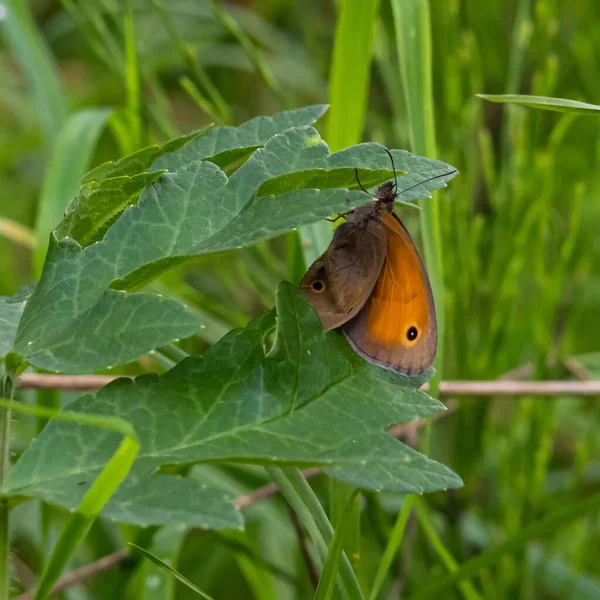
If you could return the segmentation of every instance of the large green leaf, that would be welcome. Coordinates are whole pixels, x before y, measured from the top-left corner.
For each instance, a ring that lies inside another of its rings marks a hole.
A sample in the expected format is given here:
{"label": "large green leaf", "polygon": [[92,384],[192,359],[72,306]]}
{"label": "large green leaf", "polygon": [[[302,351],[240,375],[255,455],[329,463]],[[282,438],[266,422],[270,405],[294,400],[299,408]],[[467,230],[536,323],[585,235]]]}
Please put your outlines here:
{"label": "large green leaf", "polygon": [[281,112],[269,117],[265,116],[256,117],[237,127],[225,126],[215,127],[206,134],[188,143],[181,151],[164,155],[156,160],[152,166],[153,169],[163,169],[174,171],[192,162],[210,157],[212,161],[223,169],[248,155],[254,150],[262,146],[273,136],[290,128],[311,125],[321,117],[327,109],[327,105],[315,105],[299,109]]}
{"label": "large green leaf", "polygon": [[[54,236],[41,280],[25,311],[17,335],[15,351],[37,366],[48,369],[76,372],[117,364],[125,356],[132,358],[153,348],[145,342],[163,342],[195,333],[198,325],[182,313],[171,321],[172,327],[150,332],[144,340],[115,329],[109,318],[102,321],[102,336],[124,339],[118,359],[106,351],[96,352],[90,340],[76,341],[84,330],[97,335],[100,329],[92,331],[88,321],[99,326],[98,317],[125,311],[126,297],[107,293],[108,288],[129,290],[152,279],[169,267],[197,255],[236,248],[283,233],[301,225],[319,220],[333,213],[347,210],[371,200],[364,192],[329,187],[333,183],[357,186],[353,170],[356,166],[367,185],[379,183],[394,174],[386,169],[390,161],[383,147],[377,144],[361,144],[332,155],[313,127],[297,127],[274,136],[229,178],[213,162],[200,160],[190,163],[173,173],[166,173],[145,189],[136,205],[128,207],[100,241],[84,248],[71,239]],[[396,169],[407,174],[399,177],[401,188],[408,188],[423,182],[402,196],[406,200],[429,195],[429,191],[443,186],[456,173],[448,164],[393,150]],[[160,327],[154,307],[149,304],[138,315],[140,325],[146,321],[148,329]],[[86,349],[86,360],[66,350],[70,343]],[[270,193],[260,197],[262,185]],[[71,219],[85,219],[71,212]]]}
{"label": "large green leaf", "polygon": [[[185,523],[194,519],[217,520],[218,511],[215,503],[209,516],[204,502],[197,501],[194,514],[189,513],[189,479],[172,480],[179,487],[165,506],[149,492],[139,493],[139,487],[155,489],[152,482],[156,469],[164,464],[177,465],[201,462],[222,461],[262,464],[318,465],[336,477],[362,487],[414,493],[459,487],[462,481],[446,467],[423,456],[385,433],[387,426],[427,416],[444,409],[443,405],[417,389],[423,380],[414,380],[371,365],[356,355],[337,332],[323,333],[319,318],[294,285],[282,283],[277,296],[277,329],[274,347],[266,355],[262,339],[273,321],[262,318],[245,329],[233,331],[202,356],[190,357],[162,376],[144,375],[133,381],[122,379],[109,384],[94,396],[84,396],[70,405],[69,410],[119,416],[130,421],[140,437],[141,449],[131,475],[107,508],[107,515],[124,522],[172,522],[161,507]],[[76,506],[82,491],[77,482],[91,480],[113,452],[119,436],[107,431],[57,421],[51,422],[20,458],[7,480],[7,494],[38,497],[68,508]]]}
{"label": "large green leaf", "polygon": [[47,344],[31,344],[28,360],[35,364],[43,364],[47,370],[66,371],[76,373],[88,373],[102,366],[110,367],[134,360],[140,355],[173,339],[190,335],[198,329],[199,324],[195,315],[178,302],[149,294],[130,294],[108,289],[91,309],[76,317],[61,330],[61,334]]}

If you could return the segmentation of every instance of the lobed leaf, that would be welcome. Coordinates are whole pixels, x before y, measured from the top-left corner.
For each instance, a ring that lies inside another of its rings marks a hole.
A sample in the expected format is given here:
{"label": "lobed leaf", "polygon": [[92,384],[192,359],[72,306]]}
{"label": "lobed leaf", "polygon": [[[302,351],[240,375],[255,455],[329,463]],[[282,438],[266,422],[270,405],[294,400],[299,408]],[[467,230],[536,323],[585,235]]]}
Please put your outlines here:
{"label": "lobed leaf", "polygon": [[178,302],[149,294],[129,294],[108,289],[91,309],[64,326],[59,335],[52,339],[41,328],[40,335],[46,340],[45,344],[30,344],[28,359],[31,363],[43,365],[49,371],[68,371],[72,373],[90,373],[102,367],[111,367],[131,361],[168,341],[189,335],[199,327],[195,315]]}
{"label": "lobed leaf", "polygon": [[[186,165],[174,173],[165,173],[143,191],[138,203],[126,209],[101,240],[84,248],[73,240],[54,236],[41,280],[24,313],[16,338],[15,351],[38,367],[54,370],[75,371],[80,360],[66,351],[70,343],[86,351],[85,367],[96,369],[117,363],[122,357],[149,351],[153,347],[142,343],[150,341],[165,343],[174,337],[184,337],[197,332],[197,324],[183,315],[183,307],[172,329],[155,322],[153,308],[139,314],[139,324],[145,318],[153,332],[135,345],[123,341],[118,359],[103,351],[95,353],[88,337],[82,343],[74,338],[84,331],[94,334],[101,332],[83,325],[86,321],[102,327],[102,335],[110,339],[132,337],[124,331],[115,329],[108,318],[99,323],[98,316],[113,314],[104,307],[94,308],[101,302],[123,303],[122,299],[107,294],[108,289],[130,290],[147,282],[171,266],[201,254],[238,248],[349,209],[371,200],[365,193],[341,188],[299,189],[285,193],[280,191],[306,185],[330,185],[332,181],[347,181],[353,168],[359,167],[366,182],[375,184],[387,179],[391,172],[381,167],[390,163],[385,149],[377,144],[363,144],[332,154],[313,127],[297,127],[274,136],[229,178],[212,162],[200,160]],[[400,177],[402,187],[418,186],[406,192],[405,199],[428,195],[430,190],[441,187],[457,173],[448,164],[393,150],[396,168],[407,174]],[[72,221],[88,242],[100,233],[87,226],[84,212],[72,214]],[[261,186],[278,194],[260,196]],[[111,180],[104,180],[103,190],[112,185]],[[117,313],[123,306],[110,308]]]}
{"label": "lobed leaf", "polygon": [[[295,286],[282,282],[277,295],[277,330],[274,348],[267,354],[263,346],[264,328],[272,327],[269,319],[258,320],[245,329],[231,332],[202,356],[188,358],[163,375],[144,375],[133,381],[120,379],[100,390],[96,396],[86,395],[70,405],[69,410],[122,417],[131,422],[139,436],[141,449],[131,475],[114,498],[114,508],[106,508],[110,517],[125,522],[134,522],[133,513],[147,515],[146,522],[159,523],[162,513],[141,505],[136,487],[151,478],[160,466],[222,461],[268,465],[322,466],[329,474],[360,487],[414,493],[459,487],[462,481],[444,466],[421,455],[384,432],[390,425],[427,416],[444,409],[442,404],[415,388],[423,382],[372,366],[356,355],[337,332],[324,333],[318,317]],[[8,495],[37,497],[68,508],[75,507],[82,491],[75,483],[92,476],[112,454],[119,437],[112,433],[69,423],[51,422],[21,457],[7,478]],[[186,492],[169,495],[168,510],[183,522],[191,521]],[[193,509],[209,521],[202,502]],[[129,506],[131,513],[119,507],[119,503]]]}
{"label": "lobed leaf", "polygon": [[283,111],[272,116],[260,116],[252,119],[237,127],[227,126],[215,127],[205,135],[197,138],[189,143],[180,151],[164,155],[156,160],[152,166],[153,169],[163,169],[174,171],[190,163],[208,158],[223,169],[239,160],[264,144],[275,135],[291,128],[314,124],[327,110],[327,105],[315,105],[293,110]]}

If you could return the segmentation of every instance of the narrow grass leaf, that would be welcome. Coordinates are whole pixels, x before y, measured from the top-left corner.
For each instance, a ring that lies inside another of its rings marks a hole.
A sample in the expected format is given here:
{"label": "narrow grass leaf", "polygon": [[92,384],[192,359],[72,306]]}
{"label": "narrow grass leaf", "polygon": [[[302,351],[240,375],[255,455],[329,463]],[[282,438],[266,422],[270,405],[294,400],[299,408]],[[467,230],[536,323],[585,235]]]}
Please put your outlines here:
{"label": "narrow grass leaf", "polygon": [[[413,500],[413,506],[418,521],[426,537],[447,569],[453,573],[457,572],[459,568],[455,560],[449,551],[443,544],[436,531],[423,500],[415,497]],[[465,600],[481,600],[481,598],[470,581],[460,581],[458,584],[460,591]]]}
{"label": "narrow grass leaf", "polygon": [[129,545],[153,563],[162,569],[167,573],[179,581],[187,587],[199,595],[207,600],[213,600],[213,598],[196,586],[180,573],[150,552],[133,543],[129,543]]}
{"label": "narrow grass leaf", "polygon": [[[271,467],[266,467],[267,472],[271,478],[277,485],[286,500],[295,512],[299,520],[308,532],[317,550],[319,566],[324,564],[334,534],[334,530],[318,498],[300,471],[288,467],[279,469]],[[345,600],[362,600],[362,594],[359,583],[346,555],[342,553],[340,565],[335,582],[340,595]]]}
{"label": "narrow grass leaf", "polygon": [[454,572],[439,578],[415,594],[414,600],[422,600],[433,596],[440,597],[440,592],[444,592],[453,585],[467,578],[477,576],[481,570],[496,564],[503,556],[520,550],[531,541],[537,538],[556,533],[557,529],[589,513],[600,509],[600,494],[595,494],[552,513],[546,517],[522,528],[519,533],[506,541],[490,548],[464,563]]}
{"label": "narrow grass leaf", "polygon": [[314,600],[331,600],[334,591],[346,540],[354,528],[353,519],[353,513],[355,500],[359,490],[354,490],[348,499],[335,530],[333,537],[330,544],[314,598]]}
{"label": "narrow grass leaf", "polygon": [[30,4],[19,0],[5,0],[3,3],[6,9],[6,13],[4,19],[0,21],[1,29],[14,56],[19,61],[28,77],[37,108],[36,112],[40,117],[46,141],[47,149],[52,147],[67,117],[68,109],[65,97],[62,92],[55,63],[43,37],[37,27],[30,13]]}
{"label": "narrow grass leaf", "polygon": [[[428,0],[392,0],[392,5],[399,62],[409,120],[409,130],[412,152],[432,157],[437,155],[433,101],[432,50],[430,12]],[[442,238],[440,210],[435,201],[429,203],[426,210],[421,213],[421,226],[425,260],[434,296],[436,308],[438,336],[438,346],[436,362],[436,375],[431,383],[434,395],[443,372],[445,317]]]}
{"label": "narrow grass leaf", "polygon": [[141,82],[141,78],[136,48],[134,23],[132,9],[129,3],[126,3],[123,18],[124,23],[125,51],[125,71],[126,109],[127,120],[129,124],[128,133],[128,143],[132,150],[143,146],[143,108]]}
{"label": "narrow grass leaf", "polygon": [[[123,438],[79,503],[59,539],[48,563],[42,574],[34,600],[44,600],[60,576],[72,553],[87,534],[98,514],[126,477],[139,451],[139,443],[135,430],[126,419],[109,415],[83,414],[70,411],[59,411],[47,407],[23,405],[22,403],[0,399],[0,406],[18,412],[39,417],[47,417],[59,421],[89,426],[118,434]],[[1,493],[6,494],[5,488]]]}
{"label": "narrow grass leaf", "polygon": [[213,0],[208,0],[216,17],[223,25],[236,39],[244,51],[246,55],[264,82],[272,91],[279,100],[283,106],[286,104],[284,95],[270,67],[252,41],[230,13],[220,7],[218,3]]}
{"label": "narrow grass leaf", "polygon": [[52,155],[45,174],[36,219],[36,245],[35,258],[36,270],[40,273],[48,245],[48,235],[59,224],[68,205],[75,196],[96,145],[97,140],[111,112],[109,109],[85,109],[70,116],[65,122],[58,135],[52,151]]}
{"label": "narrow grass leaf", "polygon": [[364,126],[369,87],[374,29],[380,0],[346,0],[338,4],[339,10],[336,28],[332,60],[330,70],[330,90],[329,97],[331,106],[328,117],[327,132],[327,140],[332,150],[339,150],[361,141]]}
{"label": "narrow grass leaf", "polygon": [[[170,12],[165,9],[161,0],[152,0],[152,6],[162,22],[163,26],[170,38],[172,46],[177,49],[181,57],[186,64],[193,78],[190,82],[190,89],[195,89],[198,95],[192,95],[193,98],[203,100],[200,105],[211,118],[228,124],[231,120],[231,109],[217,88],[199,62],[194,50],[190,48],[182,38],[172,20]],[[207,103],[203,101],[206,96],[210,99]],[[202,92],[197,88],[202,88]]]}
{"label": "narrow grass leaf", "polygon": [[413,505],[413,496],[406,496],[401,510],[399,513],[385,549],[378,566],[373,582],[369,596],[369,600],[377,600],[379,593],[394,559],[403,540],[405,530]]}
{"label": "narrow grass leaf", "polygon": [[[339,150],[361,141],[365,120],[368,96],[374,27],[380,0],[348,0],[340,3],[335,35],[333,54],[330,67],[329,88],[329,99],[331,106],[328,116],[327,127],[327,138],[329,146],[335,151]],[[305,252],[305,260],[309,265],[324,252],[331,239],[331,226],[326,222],[319,222],[300,228],[300,236]]]}
{"label": "narrow grass leaf", "polygon": [[521,105],[545,110],[568,113],[591,115],[600,116],[600,105],[595,105],[573,100],[559,98],[529,95],[509,94],[494,95],[486,94],[476,94],[476,96],[482,99],[498,103],[505,103]]}

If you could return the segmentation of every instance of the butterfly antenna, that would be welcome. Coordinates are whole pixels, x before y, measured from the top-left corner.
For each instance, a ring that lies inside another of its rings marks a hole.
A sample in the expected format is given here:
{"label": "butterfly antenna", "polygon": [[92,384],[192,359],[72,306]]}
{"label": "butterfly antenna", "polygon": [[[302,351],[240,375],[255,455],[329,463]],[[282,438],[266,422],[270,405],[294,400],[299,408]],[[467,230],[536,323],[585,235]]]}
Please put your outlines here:
{"label": "butterfly antenna", "polygon": [[398,192],[398,196],[407,191],[409,191],[423,184],[436,179],[450,176],[457,173],[457,169],[453,169],[452,171],[431,177],[421,181],[418,183],[410,187],[405,189]]}
{"label": "butterfly antenna", "polygon": [[354,168],[356,180],[358,184],[358,185],[362,191],[373,197],[375,197],[367,191],[363,186],[359,179],[358,170],[359,169]]}
{"label": "butterfly antenna", "polygon": [[389,149],[385,147],[385,150],[390,158],[394,173],[394,178],[395,182],[394,187],[394,191],[396,191],[398,186],[397,183],[397,176],[395,167],[393,157]]}

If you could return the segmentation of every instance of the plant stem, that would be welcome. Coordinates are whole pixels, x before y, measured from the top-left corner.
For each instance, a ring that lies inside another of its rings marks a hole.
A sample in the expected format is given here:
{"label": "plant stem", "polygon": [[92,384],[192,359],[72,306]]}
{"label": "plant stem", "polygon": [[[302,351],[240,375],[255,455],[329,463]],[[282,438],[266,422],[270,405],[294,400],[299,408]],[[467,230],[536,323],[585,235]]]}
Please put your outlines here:
{"label": "plant stem", "polygon": [[[9,516],[8,502],[7,498],[0,498],[0,600],[9,600],[11,574],[10,557]],[[4,492],[4,484],[9,468],[10,446],[10,430],[11,412],[10,408],[0,408],[0,492]],[[15,374],[8,370],[5,365],[0,365],[0,397],[12,400],[15,386]]]}

